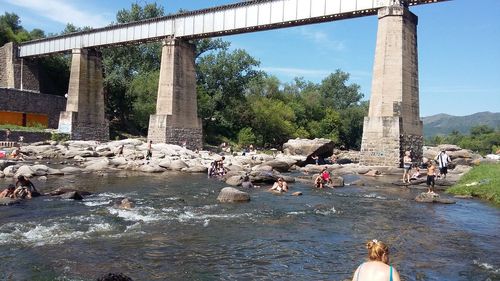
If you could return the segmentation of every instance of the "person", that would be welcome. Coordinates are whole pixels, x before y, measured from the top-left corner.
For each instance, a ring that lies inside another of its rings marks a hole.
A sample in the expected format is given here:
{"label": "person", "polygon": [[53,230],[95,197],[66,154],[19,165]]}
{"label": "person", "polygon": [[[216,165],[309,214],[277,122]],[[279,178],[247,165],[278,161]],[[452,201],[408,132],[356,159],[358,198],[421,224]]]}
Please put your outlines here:
{"label": "person", "polygon": [[19,147],[15,147],[13,151],[12,151],[10,155],[12,159],[19,160],[23,160],[21,151]]}
{"label": "person", "polygon": [[324,186],[324,184],[331,184],[333,183],[329,172],[328,171],[326,167],[323,167],[323,168],[320,174],[316,177],[315,182],[315,186],[318,188],[323,188]]}
{"label": "person", "polygon": [[439,168],[439,172],[440,172],[439,176],[445,178],[446,178],[447,173],[447,169],[448,165],[451,161],[450,157],[449,156],[444,149],[436,156],[435,160],[437,160]]}
{"label": "person", "polygon": [[316,155],[314,155],[310,157],[315,161],[316,166],[317,165],[319,165],[319,157]]}
{"label": "person", "polygon": [[14,195],[15,187],[13,184],[9,184],[7,188],[3,190],[0,194],[0,198],[15,198],[15,193]]}
{"label": "person", "polygon": [[7,128],[5,133],[6,137],[6,139],[4,140],[9,141],[10,140],[11,130]]}
{"label": "person", "polygon": [[371,240],[366,243],[366,247],[368,250],[368,261],[360,264],[354,273],[352,281],[400,281],[400,276],[396,269],[389,264],[389,250],[387,245],[380,241],[376,240]]}
{"label": "person", "polygon": [[415,172],[411,175],[410,180],[417,180],[420,176],[420,171],[419,167],[415,167]]}
{"label": "person", "polygon": [[434,161],[430,160],[427,166],[427,179],[426,183],[428,187],[428,192],[426,192],[433,195],[437,194],[434,191],[435,180],[436,168]]}
{"label": "person", "polygon": [[259,188],[259,186],[257,186],[253,185],[253,184],[250,179],[248,175],[245,175],[244,179],[243,177],[243,181],[241,185],[244,188]]}
{"label": "person", "polygon": [[212,161],[209,169],[208,170],[208,177],[210,178],[216,176],[217,170],[217,161]]}
{"label": "person", "polygon": [[124,145],[122,144],[119,148],[117,152],[117,156],[123,156]]}
{"label": "person", "polygon": [[14,192],[14,196],[18,198],[25,198],[30,199],[36,195],[34,194],[39,194],[32,182],[22,175],[19,175],[15,185],[16,188]]}
{"label": "person", "polygon": [[405,183],[409,183],[410,181],[410,176],[409,172],[412,166],[412,160],[410,156],[410,151],[406,151],[404,156],[403,159],[403,166],[404,170],[403,177],[403,182]]}
{"label": "person", "polygon": [[270,189],[280,192],[287,192],[288,190],[288,186],[286,182],[282,177],[279,177],[277,181],[277,182],[274,183],[272,188]]}
{"label": "person", "polygon": [[223,155],[221,159],[217,161],[216,172],[217,175],[220,176],[224,176],[226,174],[226,170],[224,166],[225,155],[224,157]]}
{"label": "person", "polygon": [[149,160],[152,156],[152,140],[150,140],[148,146],[146,158],[146,160]]}

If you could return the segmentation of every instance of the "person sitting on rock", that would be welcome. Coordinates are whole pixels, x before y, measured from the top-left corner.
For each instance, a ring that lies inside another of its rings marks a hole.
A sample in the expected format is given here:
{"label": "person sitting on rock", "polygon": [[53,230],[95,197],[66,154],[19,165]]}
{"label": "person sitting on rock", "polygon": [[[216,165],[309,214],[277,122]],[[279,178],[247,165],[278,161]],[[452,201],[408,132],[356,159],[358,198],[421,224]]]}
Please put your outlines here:
{"label": "person sitting on rock", "polygon": [[17,180],[16,183],[16,189],[14,192],[16,198],[23,198],[31,199],[35,194],[39,194],[35,187],[33,183],[24,176],[23,175],[19,175]]}
{"label": "person sitting on rock", "polygon": [[388,246],[382,242],[375,240],[373,240],[366,243],[366,247],[368,250],[368,257],[369,261],[362,263],[356,270],[351,281],[400,281],[399,275],[396,269],[389,265],[389,251]]}
{"label": "person sitting on rock", "polygon": [[218,176],[224,176],[226,174],[226,170],[224,166],[224,162],[225,158],[226,157],[222,156],[221,160],[217,161],[217,163],[216,172]]}
{"label": "person sitting on rock", "polygon": [[320,174],[316,177],[315,182],[315,186],[318,188],[323,188],[324,186],[324,184],[333,184],[330,174],[325,166],[323,168]]}
{"label": "person sitting on rock", "polygon": [[279,177],[277,181],[277,182],[274,183],[272,188],[270,189],[272,190],[280,192],[287,192],[288,190],[288,186],[286,182],[282,177]]}
{"label": "person sitting on rock", "polygon": [[117,156],[121,156],[125,155],[123,153],[124,149],[124,145],[121,145],[118,149],[116,154]]}
{"label": "person sitting on rock", "polygon": [[11,152],[11,155],[10,155],[12,159],[19,160],[23,160],[22,154],[20,149],[21,148],[17,147]]}
{"label": "person sitting on rock", "polygon": [[15,187],[13,184],[9,184],[7,188],[3,190],[0,194],[0,198],[15,198],[15,193],[14,195]]}
{"label": "person sitting on rock", "polygon": [[411,174],[410,181],[413,180],[417,180],[420,176],[420,172],[419,167],[415,167],[415,171],[412,175]]}

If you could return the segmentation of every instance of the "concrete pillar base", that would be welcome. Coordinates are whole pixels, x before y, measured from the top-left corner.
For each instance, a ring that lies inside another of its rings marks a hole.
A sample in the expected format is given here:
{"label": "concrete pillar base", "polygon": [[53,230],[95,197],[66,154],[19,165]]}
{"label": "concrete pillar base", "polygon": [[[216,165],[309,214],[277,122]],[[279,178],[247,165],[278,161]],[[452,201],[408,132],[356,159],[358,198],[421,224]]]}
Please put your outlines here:
{"label": "concrete pillar base", "polygon": [[[192,128],[180,127],[176,127],[171,125],[172,115],[150,115],[149,127],[148,134],[148,140],[150,140],[154,143],[166,143],[180,145],[180,146],[184,145],[188,148],[192,150],[197,149],[202,150],[202,130],[201,126],[196,127]],[[197,124],[201,124],[200,120]]]}
{"label": "concrete pillar base", "polygon": [[70,135],[70,139],[75,140],[88,140],[109,141],[109,125],[107,121],[102,123],[88,122],[78,122],[78,112],[68,111],[64,111],[60,113],[59,125],[58,129],[59,133],[65,133]]}
{"label": "concrete pillar base", "polygon": [[401,167],[401,156],[406,151],[410,151],[413,162],[417,164],[421,162],[423,139],[423,135],[414,135],[402,133],[402,127],[403,125],[401,117],[365,117],[364,122],[364,126],[360,156],[360,164],[368,166],[394,166]]}

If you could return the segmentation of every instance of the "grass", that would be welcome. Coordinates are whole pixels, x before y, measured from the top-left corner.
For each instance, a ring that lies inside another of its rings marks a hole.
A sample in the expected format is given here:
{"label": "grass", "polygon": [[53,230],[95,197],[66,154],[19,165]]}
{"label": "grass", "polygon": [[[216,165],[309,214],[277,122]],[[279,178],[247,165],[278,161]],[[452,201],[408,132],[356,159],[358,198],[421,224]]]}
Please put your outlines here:
{"label": "grass", "polygon": [[37,132],[44,132],[47,128],[43,126],[38,124],[28,127],[21,126],[8,124],[0,124],[0,130],[4,130],[9,129],[12,131],[18,131]]}
{"label": "grass", "polygon": [[478,197],[482,199],[490,201],[494,203],[498,206],[500,206],[500,164],[480,164],[482,165],[476,166],[461,178],[457,184],[447,190],[446,192],[457,195],[461,195]]}

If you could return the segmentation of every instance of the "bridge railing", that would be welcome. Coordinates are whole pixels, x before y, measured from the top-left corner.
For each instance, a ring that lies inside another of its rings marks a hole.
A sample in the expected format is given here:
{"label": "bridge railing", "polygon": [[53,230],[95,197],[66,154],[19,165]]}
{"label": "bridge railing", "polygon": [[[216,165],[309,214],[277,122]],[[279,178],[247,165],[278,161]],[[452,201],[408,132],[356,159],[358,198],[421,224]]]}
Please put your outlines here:
{"label": "bridge railing", "polygon": [[[167,37],[184,38],[197,38],[218,36],[299,25],[319,22],[330,21],[375,14],[378,8],[390,5],[400,0],[256,0],[244,2],[150,19],[131,23],[112,25],[101,28],[31,41],[20,44],[19,57],[37,56],[69,51],[73,49],[115,45],[131,44],[150,41],[157,41]],[[406,0],[409,5],[414,5],[438,2],[447,0]]]}

